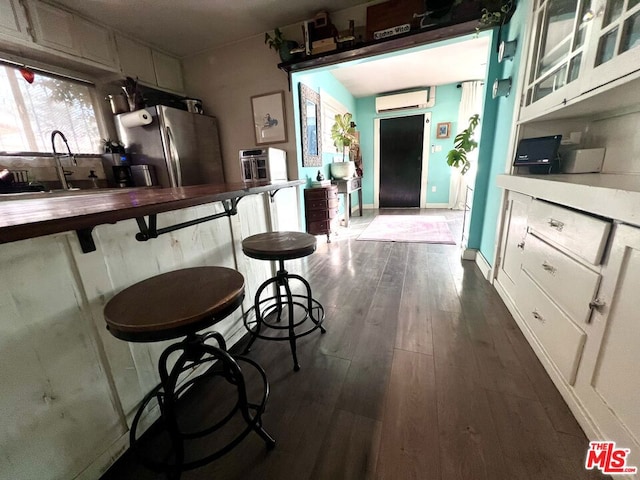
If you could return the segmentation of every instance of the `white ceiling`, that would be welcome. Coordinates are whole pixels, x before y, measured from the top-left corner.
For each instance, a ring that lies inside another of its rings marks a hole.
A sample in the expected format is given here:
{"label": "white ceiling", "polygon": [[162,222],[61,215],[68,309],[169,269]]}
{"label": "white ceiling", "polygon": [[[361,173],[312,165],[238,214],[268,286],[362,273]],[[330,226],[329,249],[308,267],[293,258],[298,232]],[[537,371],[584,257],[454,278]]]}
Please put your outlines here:
{"label": "white ceiling", "polygon": [[[379,3],[379,0],[324,0],[321,4],[314,0],[53,0],[57,3],[180,57],[192,55],[206,50],[270,31],[279,26],[291,25],[313,17],[320,9],[334,12],[365,3]],[[489,38],[482,37],[442,47],[375,60],[362,60],[337,66],[331,73],[356,97],[425,86],[445,84],[484,78]]]}
{"label": "white ceiling", "polygon": [[485,79],[487,56],[490,43],[488,35],[466,41],[435,48],[364,62],[340,65],[330,73],[356,97],[364,97],[381,93],[434,85],[440,85],[470,80]]}

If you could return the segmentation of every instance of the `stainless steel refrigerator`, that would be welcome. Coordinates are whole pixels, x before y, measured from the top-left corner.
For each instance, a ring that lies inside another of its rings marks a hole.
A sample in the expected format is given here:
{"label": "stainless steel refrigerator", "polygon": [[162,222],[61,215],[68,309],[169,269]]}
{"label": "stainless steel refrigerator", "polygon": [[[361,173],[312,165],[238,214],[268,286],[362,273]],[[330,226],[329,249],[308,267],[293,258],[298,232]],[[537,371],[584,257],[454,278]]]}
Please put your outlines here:
{"label": "stainless steel refrigerator", "polygon": [[123,125],[122,118],[125,114],[116,115],[115,119],[119,138],[124,144],[133,165],[150,165],[154,167],[158,183],[161,187],[176,187],[212,183],[224,183],[223,165],[216,117],[193,113],[170,107],[159,106],[145,108],[152,116],[151,124],[129,127]]}

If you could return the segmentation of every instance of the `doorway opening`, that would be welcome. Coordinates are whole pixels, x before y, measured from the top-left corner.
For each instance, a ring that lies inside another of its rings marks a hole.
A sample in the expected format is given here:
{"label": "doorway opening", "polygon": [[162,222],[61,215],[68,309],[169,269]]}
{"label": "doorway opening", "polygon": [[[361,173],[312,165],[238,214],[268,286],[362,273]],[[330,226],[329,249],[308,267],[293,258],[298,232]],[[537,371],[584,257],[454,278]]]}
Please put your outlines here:
{"label": "doorway opening", "polygon": [[402,116],[379,118],[375,119],[374,134],[374,208],[426,208],[427,198],[427,184],[431,121],[431,112],[416,114],[407,114]]}

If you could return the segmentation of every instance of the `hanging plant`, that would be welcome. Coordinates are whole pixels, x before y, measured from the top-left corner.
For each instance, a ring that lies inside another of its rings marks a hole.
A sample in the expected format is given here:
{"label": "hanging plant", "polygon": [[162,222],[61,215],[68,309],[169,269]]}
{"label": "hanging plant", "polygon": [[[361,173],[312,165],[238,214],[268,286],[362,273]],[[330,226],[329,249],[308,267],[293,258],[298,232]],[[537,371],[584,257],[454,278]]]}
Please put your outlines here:
{"label": "hanging plant", "polygon": [[342,149],[343,155],[343,161],[345,161],[345,154],[347,147],[350,147],[356,140],[356,133],[355,126],[352,121],[352,113],[346,113],[342,115],[336,114],[334,118],[335,122],[331,129],[331,137],[334,142],[334,146],[338,149]]}
{"label": "hanging plant", "polygon": [[480,121],[479,114],[476,114],[469,118],[469,126],[454,138],[454,149],[450,150],[447,155],[447,164],[452,167],[461,168],[461,174],[465,174],[469,169],[471,165],[467,157],[468,153],[477,148],[478,144],[473,138],[474,132]]}
{"label": "hanging plant", "polygon": [[488,7],[482,8],[480,22],[485,27],[490,27],[500,25],[500,26],[504,25],[512,12],[514,8],[514,0],[501,0],[499,3],[494,5],[495,2],[486,2]]}

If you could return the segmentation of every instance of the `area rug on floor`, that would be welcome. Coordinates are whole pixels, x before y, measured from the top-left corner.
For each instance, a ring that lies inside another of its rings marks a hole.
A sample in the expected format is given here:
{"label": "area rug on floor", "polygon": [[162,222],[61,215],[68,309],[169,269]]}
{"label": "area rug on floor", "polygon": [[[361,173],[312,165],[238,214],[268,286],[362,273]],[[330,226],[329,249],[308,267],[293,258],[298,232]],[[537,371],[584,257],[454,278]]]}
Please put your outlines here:
{"label": "area rug on floor", "polygon": [[400,215],[378,215],[366,228],[357,240],[389,241],[396,242],[415,242],[445,244],[456,244],[444,216]]}

